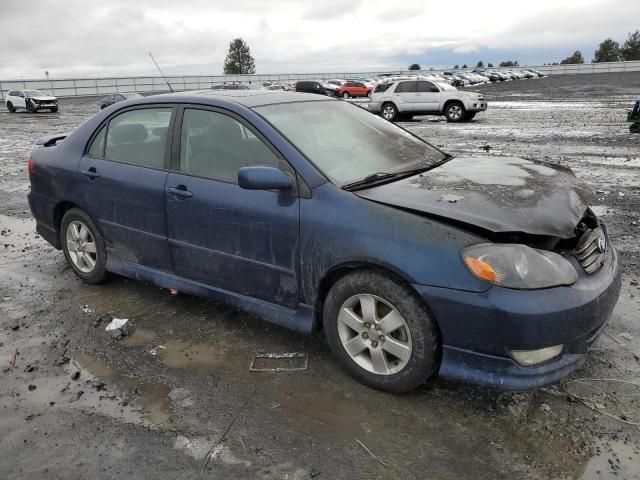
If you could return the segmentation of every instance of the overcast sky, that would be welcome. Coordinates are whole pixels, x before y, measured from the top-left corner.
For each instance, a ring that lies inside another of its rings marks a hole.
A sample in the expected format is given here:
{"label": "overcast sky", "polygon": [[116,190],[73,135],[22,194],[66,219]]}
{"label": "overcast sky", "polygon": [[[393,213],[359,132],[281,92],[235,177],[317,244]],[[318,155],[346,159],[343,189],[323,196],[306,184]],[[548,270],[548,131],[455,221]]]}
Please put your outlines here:
{"label": "overcast sky", "polygon": [[234,37],[242,37],[249,43],[259,73],[358,71],[399,69],[415,62],[427,67],[515,59],[531,65],[561,60],[578,48],[589,62],[599,42],[609,36],[622,43],[630,32],[640,28],[640,0],[421,0],[349,0],[344,2],[293,0],[190,0],[173,1],[151,0],[0,0],[0,79],[39,78],[48,70],[52,78],[141,74],[155,73],[146,51],[151,51],[169,74],[220,74],[229,43]]}

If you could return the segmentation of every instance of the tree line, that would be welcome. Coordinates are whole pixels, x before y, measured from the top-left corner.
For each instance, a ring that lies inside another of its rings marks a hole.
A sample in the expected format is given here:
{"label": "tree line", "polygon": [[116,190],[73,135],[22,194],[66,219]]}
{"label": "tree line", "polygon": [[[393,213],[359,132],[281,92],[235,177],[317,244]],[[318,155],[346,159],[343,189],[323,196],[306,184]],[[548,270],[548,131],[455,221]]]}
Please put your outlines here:
{"label": "tree line", "polygon": [[[640,60],[640,29],[628,34],[628,38],[622,45],[609,37],[600,43],[594,54],[593,63]],[[242,38],[236,38],[230,42],[228,53],[224,63],[224,74],[255,74],[255,62],[248,45]],[[560,61],[559,64],[585,64],[584,55],[577,49],[573,54]],[[499,67],[519,67],[518,61],[508,60],[500,62]],[[421,70],[421,65],[414,63],[407,68],[414,71]],[[484,61],[478,61],[475,68],[485,68]],[[455,64],[454,69],[462,68],[467,69],[467,64],[461,66]],[[486,68],[493,68],[494,64],[488,61]],[[557,65],[558,61],[551,64]]]}

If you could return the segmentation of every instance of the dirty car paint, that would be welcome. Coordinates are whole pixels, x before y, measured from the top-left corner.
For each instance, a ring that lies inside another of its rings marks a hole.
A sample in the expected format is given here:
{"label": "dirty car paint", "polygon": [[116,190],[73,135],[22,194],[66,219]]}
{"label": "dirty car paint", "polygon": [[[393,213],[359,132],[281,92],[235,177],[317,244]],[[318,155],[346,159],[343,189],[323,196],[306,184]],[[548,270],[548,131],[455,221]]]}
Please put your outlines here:
{"label": "dirty car paint", "polygon": [[378,202],[440,217],[452,219],[496,233],[513,232],[568,238],[575,236],[575,228],[593,199],[593,189],[573,175],[569,170],[553,165],[511,157],[488,157],[458,157],[437,168],[420,175],[374,188],[357,192],[359,196]]}

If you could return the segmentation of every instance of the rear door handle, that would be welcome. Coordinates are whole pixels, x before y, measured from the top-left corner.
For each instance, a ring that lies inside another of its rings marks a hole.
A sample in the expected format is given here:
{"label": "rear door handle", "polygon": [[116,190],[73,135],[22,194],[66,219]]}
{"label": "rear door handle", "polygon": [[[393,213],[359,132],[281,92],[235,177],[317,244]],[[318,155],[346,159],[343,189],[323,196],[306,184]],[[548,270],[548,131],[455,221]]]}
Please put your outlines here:
{"label": "rear door handle", "polygon": [[193,196],[192,192],[188,191],[184,185],[180,185],[176,187],[169,187],[167,188],[167,192],[176,196],[185,198],[189,198]]}
{"label": "rear door handle", "polygon": [[100,175],[96,170],[94,167],[91,167],[87,170],[81,171],[81,173],[91,179],[99,178],[101,176]]}

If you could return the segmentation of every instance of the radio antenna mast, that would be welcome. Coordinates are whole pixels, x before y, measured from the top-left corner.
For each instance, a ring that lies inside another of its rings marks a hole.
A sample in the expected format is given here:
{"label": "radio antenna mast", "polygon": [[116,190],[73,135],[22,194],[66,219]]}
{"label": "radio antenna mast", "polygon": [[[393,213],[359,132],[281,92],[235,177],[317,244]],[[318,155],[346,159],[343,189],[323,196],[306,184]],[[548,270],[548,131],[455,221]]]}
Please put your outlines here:
{"label": "radio antenna mast", "polygon": [[155,60],[150,51],[148,53],[158,70],[165,81],[171,92],[172,93],[174,93],[174,91],[169,82],[163,73],[158,64]]}

